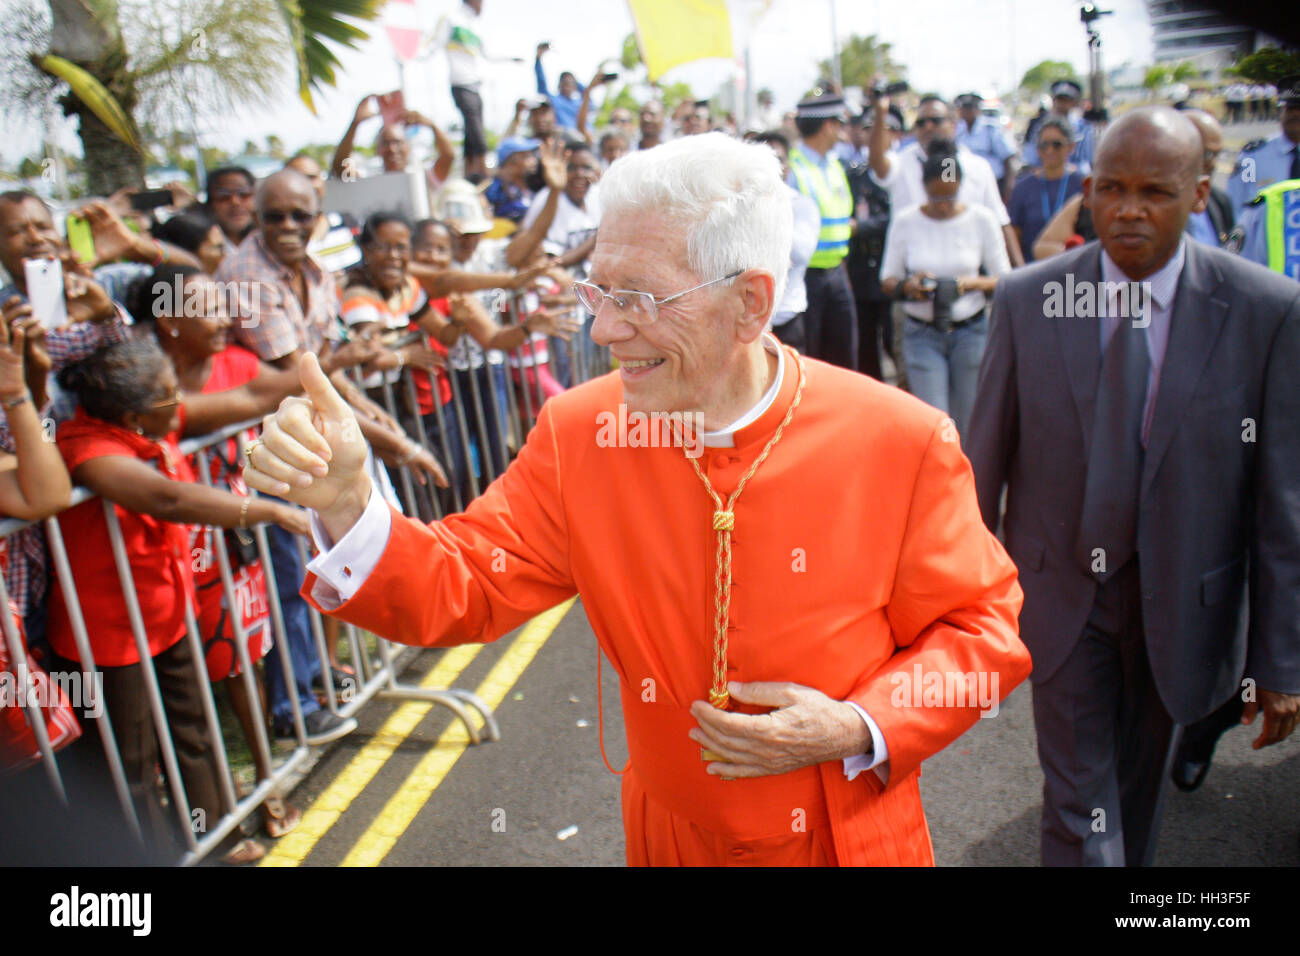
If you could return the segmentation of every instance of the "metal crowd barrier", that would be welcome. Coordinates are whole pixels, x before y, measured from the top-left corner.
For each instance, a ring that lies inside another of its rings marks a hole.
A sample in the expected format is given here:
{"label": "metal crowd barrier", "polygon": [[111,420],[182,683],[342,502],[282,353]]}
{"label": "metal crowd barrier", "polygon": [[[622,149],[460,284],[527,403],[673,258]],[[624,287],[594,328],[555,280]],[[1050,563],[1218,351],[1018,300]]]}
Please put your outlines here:
{"label": "metal crowd barrier", "polygon": [[[496,444],[507,461],[522,445],[546,398],[533,355],[521,348],[485,356],[489,385],[497,374],[504,374],[507,408],[501,409],[496,387],[480,388],[477,371],[471,370],[463,390],[453,369],[446,369],[454,398],[444,407],[440,402],[437,381],[432,382],[434,413],[440,441],[432,443],[421,420],[411,369],[405,367],[396,383],[385,380],[380,389],[383,407],[446,469],[451,485],[443,501],[431,481],[420,485],[406,465],[396,469],[404,513],[429,521],[461,508],[499,475],[492,450]],[[186,846],[180,865],[192,865],[205,857],[298,771],[310,754],[265,527],[252,527],[265,581],[272,632],[292,708],[295,747],[245,797],[237,797],[193,605],[187,600],[186,629],[225,811],[218,819],[196,829],[152,658],[122,532],[113,504],[105,499],[103,505],[115,564],[138,654],[172,805]],[[375,636],[377,659],[372,657],[358,628],[342,622],[357,680],[356,692],[344,700],[336,694],[321,614],[309,607],[311,627],[320,661],[327,710],[347,719],[373,699],[425,701],[447,707],[464,725],[471,742],[500,739],[499,729],[491,709],[473,693],[459,689],[428,689],[398,681],[404,654],[416,651]],[[244,688],[253,716],[255,739],[250,742],[262,766],[273,766],[272,751],[224,534],[214,528],[210,534]],[[14,675],[23,691],[21,701],[40,750],[42,771],[55,795],[67,805],[68,797],[39,704],[31,705],[34,683],[20,637],[8,608],[8,590],[0,576],[0,617]],[[86,619],[83,615],[57,516],[42,521],[52,566],[60,584],[83,673],[97,673]],[[571,342],[549,337],[547,365],[555,372],[557,352],[567,359],[571,386],[610,369],[609,354],[589,340],[590,316],[582,313],[587,321]],[[95,719],[117,802],[132,836],[144,840],[108,710],[101,702]],[[195,455],[201,482],[212,485],[208,449],[235,438],[243,458],[245,435],[256,419],[180,443],[183,453]],[[458,488],[447,421],[456,420],[458,437],[469,489]],[[7,537],[38,523],[0,519],[0,537]],[[516,324],[521,301],[517,294],[508,301],[502,324]],[[76,488],[69,508],[96,498],[88,489]],[[471,708],[484,720],[481,734],[470,717]],[[307,563],[305,541],[296,540],[303,565]],[[491,408],[496,434],[490,436],[486,408]],[[476,446],[480,474],[476,473],[471,445]],[[399,408],[396,395],[404,395],[405,408]]]}

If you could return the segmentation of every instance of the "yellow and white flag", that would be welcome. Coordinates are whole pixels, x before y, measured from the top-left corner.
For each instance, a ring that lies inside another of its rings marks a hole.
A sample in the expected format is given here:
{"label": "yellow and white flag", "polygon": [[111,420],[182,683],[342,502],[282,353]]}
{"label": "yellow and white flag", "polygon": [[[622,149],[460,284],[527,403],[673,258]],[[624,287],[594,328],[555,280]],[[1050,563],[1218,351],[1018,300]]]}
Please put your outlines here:
{"label": "yellow and white flag", "polygon": [[647,67],[649,80],[653,82],[675,66],[701,59],[712,58],[732,59],[733,55],[731,22],[725,0],[628,0],[642,57]]}

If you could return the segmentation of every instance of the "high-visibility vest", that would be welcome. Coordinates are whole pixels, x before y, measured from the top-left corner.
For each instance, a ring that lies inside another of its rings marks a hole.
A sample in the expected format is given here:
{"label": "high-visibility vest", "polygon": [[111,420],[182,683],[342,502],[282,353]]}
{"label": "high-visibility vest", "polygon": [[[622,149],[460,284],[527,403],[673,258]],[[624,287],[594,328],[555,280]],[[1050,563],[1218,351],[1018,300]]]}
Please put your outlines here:
{"label": "high-visibility vest", "polygon": [[1256,200],[1262,199],[1265,205],[1265,234],[1268,253],[1268,267],[1272,270],[1300,280],[1300,179],[1292,179],[1273,184],[1260,190]]}
{"label": "high-visibility vest", "polygon": [[809,262],[809,268],[823,269],[836,267],[848,253],[853,211],[853,201],[845,172],[837,157],[828,154],[825,173],[806,158],[801,149],[797,147],[790,150],[789,163],[800,192],[812,198],[817,203],[821,216],[821,227],[815,252]]}

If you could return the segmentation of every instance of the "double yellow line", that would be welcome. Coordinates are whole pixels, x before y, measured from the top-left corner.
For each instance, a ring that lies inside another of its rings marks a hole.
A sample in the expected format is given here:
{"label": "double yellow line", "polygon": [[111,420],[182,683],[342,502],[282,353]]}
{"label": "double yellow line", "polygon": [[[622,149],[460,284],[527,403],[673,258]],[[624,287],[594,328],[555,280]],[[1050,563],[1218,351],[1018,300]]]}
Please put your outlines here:
{"label": "double yellow line", "polygon": [[[430,703],[412,702],[402,704],[304,813],[302,822],[289,834],[279,840],[261,862],[262,866],[299,866],[331,827],[335,824],[434,705]],[[386,856],[469,745],[469,737],[460,721],[455,719],[425,755],[341,862],[345,866],[377,866]],[[576,599],[570,599],[531,620],[474,692],[492,709],[496,709],[556,628]],[[466,645],[451,649],[419,684],[423,688],[449,687],[482,649],[482,645]]]}

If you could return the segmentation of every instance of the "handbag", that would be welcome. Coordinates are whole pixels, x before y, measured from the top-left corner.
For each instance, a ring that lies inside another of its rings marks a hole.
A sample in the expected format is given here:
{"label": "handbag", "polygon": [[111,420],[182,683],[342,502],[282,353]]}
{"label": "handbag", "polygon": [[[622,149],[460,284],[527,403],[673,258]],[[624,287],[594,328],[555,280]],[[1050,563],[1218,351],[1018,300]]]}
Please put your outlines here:
{"label": "handbag", "polygon": [[11,600],[9,610],[13,617],[17,634],[27,660],[28,686],[24,686],[12,669],[8,643],[4,635],[0,633],[0,774],[19,771],[40,761],[41,753],[34,730],[29,721],[24,702],[33,701],[43,721],[52,751],[60,751],[78,739],[82,731],[71,702],[61,686],[53,682],[47,673],[27,655],[25,637],[16,606]]}

